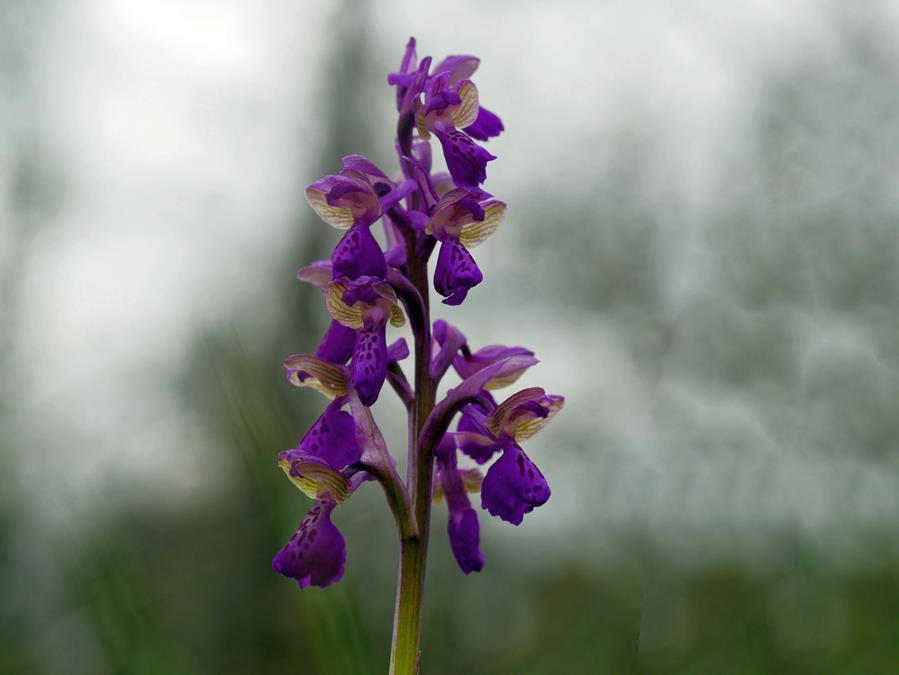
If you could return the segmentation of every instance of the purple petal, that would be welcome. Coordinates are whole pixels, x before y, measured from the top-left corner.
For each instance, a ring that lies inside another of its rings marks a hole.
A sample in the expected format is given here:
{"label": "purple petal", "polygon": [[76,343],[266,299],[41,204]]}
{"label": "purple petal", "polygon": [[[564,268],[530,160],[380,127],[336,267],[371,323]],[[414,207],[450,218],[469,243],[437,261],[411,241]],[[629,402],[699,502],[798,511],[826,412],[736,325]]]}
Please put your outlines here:
{"label": "purple petal", "polygon": [[478,57],[470,55],[452,55],[447,57],[434,67],[434,75],[445,73],[450,73],[450,85],[462,80],[467,79],[477,70],[480,60]]}
{"label": "purple petal", "polygon": [[504,129],[501,119],[495,114],[482,106],[480,106],[478,114],[474,123],[464,129],[467,134],[473,138],[483,141],[487,141],[488,139],[499,135]]}
{"label": "purple petal", "polygon": [[332,253],[332,273],[335,279],[339,277],[346,277],[353,279],[363,276],[371,276],[382,278],[386,275],[386,261],[382,250],[366,225],[354,225],[344,235]]}
{"label": "purple petal", "polygon": [[399,338],[387,348],[387,357],[388,363],[396,363],[408,357],[410,352],[405,338]]}
{"label": "purple petal", "polygon": [[440,482],[449,508],[448,533],[452,550],[459,566],[465,574],[483,569],[484,559],[479,549],[479,528],[476,514],[470,505],[465,485],[457,467],[456,450],[453,438],[450,434],[445,434],[435,453],[438,461]]}
{"label": "purple petal", "polygon": [[483,276],[471,255],[459,241],[454,239],[446,239],[441,244],[434,279],[434,284],[436,291],[445,297],[444,304],[453,305],[459,305],[465,298],[469,290],[483,280]]}
{"label": "purple petal", "polygon": [[[497,442],[486,426],[486,414],[474,405],[467,405],[463,410],[457,426],[457,431],[462,432],[458,437],[457,445],[459,449],[478,463],[482,464],[492,458],[494,454],[502,450],[502,446]],[[484,439],[491,439],[493,443],[487,444]]]}
{"label": "purple petal", "polygon": [[476,187],[486,180],[486,163],[497,158],[485,149],[479,146],[463,132],[456,130],[445,131],[434,130],[442,145],[447,167],[456,185],[460,187]]}
{"label": "purple petal", "polygon": [[339,531],[331,522],[330,515],[336,505],[335,501],[326,493],[317,500],[304,518],[298,529],[285,546],[275,556],[272,563],[273,570],[282,575],[295,579],[301,589],[310,585],[323,588],[340,580],[344,572],[346,557],[345,541]]}
{"label": "purple petal", "polygon": [[[522,356],[533,357],[533,352],[523,347],[508,347],[501,345],[489,345],[468,356],[457,355],[452,364],[461,378],[466,378],[495,362],[513,356]],[[497,378],[486,385],[487,389],[497,389],[514,383],[530,365],[538,361],[534,360],[531,364],[521,366],[520,370],[508,372],[501,378]]]}
{"label": "purple petal", "polygon": [[439,380],[450,366],[459,349],[466,344],[466,338],[463,332],[441,319],[434,322],[433,333],[435,339],[441,347],[432,360],[429,371],[432,378]]}
{"label": "purple petal", "polygon": [[357,439],[355,422],[350,414],[339,409],[342,402],[338,399],[331,403],[299,443],[297,450],[322,460],[332,468],[338,471],[351,464],[358,462],[362,453],[362,448]]}
{"label": "purple petal", "polygon": [[342,158],[342,164],[344,168],[363,174],[370,184],[374,185],[380,183],[390,184],[388,177],[372,162],[362,155],[349,155]]}
{"label": "purple petal", "polygon": [[332,320],[316,351],[316,356],[322,360],[341,365],[345,364],[352,354],[356,338],[356,334],[354,330],[343,325],[336,321]]}
{"label": "purple petal", "polygon": [[466,574],[479,571],[483,568],[484,558],[479,548],[479,527],[476,512],[471,507],[457,512],[450,512],[448,520],[448,533],[452,551],[457,562],[462,571]]}
{"label": "purple petal", "polygon": [[380,197],[382,213],[385,213],[394,206],[401,200],[413,192],[418,187],[416,180],[411,179],[407,179],[396,186],[389,192]]}
{"label": "purple petal", "polygon": [[539,470],[518,445],[510,442],[506,445],[501,456],[488,470],[483,482],[481,491],[483,508],[493,515],[518,526],[526,514],[547,502],[550,496],[550,489],[545,479]]}
{"label": "purple petal", "polygon": [[386,323],[366,324],[357,334],[351,365],[353,385],[357,391],[360,399],[367,406],[372,406],[377,399],[386,377],[388,361],[386,343]]}

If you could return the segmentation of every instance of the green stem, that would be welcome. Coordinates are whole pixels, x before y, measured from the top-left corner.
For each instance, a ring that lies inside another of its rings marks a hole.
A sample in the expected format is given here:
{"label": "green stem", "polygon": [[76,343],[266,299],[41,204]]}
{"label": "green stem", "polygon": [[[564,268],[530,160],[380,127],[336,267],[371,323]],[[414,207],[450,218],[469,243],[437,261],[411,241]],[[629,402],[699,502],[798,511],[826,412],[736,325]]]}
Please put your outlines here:
{"label": "green stem", "polygon": [[433,456],[429,448],[422,452],[417,439],[435,403],[435,384],[429,373],[431,342],[428,303],[429,286],[427,275],[427,259],[416,255],[413,235],[406,240],[409,253],[409,278],[421,294],[425,315],[422,329],[415,332],[415,398],[412,403],[409,446],[408,485],[418,529],[417,536],[402,537],[401,545],[390,669],[391,675],[414,675],[418,674],[421,628],[421,618],[429,532],[433,474]]}

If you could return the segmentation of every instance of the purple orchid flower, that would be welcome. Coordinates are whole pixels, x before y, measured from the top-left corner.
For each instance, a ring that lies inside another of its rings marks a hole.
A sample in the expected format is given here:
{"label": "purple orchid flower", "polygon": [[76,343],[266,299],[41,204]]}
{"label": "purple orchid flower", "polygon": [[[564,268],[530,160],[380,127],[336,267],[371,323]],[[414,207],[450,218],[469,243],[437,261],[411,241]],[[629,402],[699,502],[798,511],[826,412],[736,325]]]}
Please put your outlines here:
{"label": "purple orchid flower", "polygon": [[[468,494],[480,492],[483,510],[518,526],[526,514],[546,503],[551,493],[544,476],[520,446],[562,409],[563,398],[536,388],[522,390],[498,404],[492,392],[512,384],[538,360],[527,348],[490,345],[472,353],[464,334],[451,323],[430,317],[429,259],[438,247],[432,284],[447,306],[460,305],[485,276],[470,252],[498,230],[507,205],[478,187],[486,180],[486,164],[496,158],[474,141],[486,141],[504,131],[502,119],[480,105],[480,95],[472,79],[481,61],[473,55],[450,55],[432,67],[432,57],[418,58],[416,40],[409,39],[398,70],[387,77],[396,90],[396,131],[397,171],[390,176],[361,154],[343,157],[341,170],[307,186],[306,199],[321,219],[342,233],[329,258],[300,268],[296,277],[319,288],[332,321],[313,354],[293,354],[284,360],[285,375],[292,385],[316,389],[330,399],[323,412],[294,448],[278,453],[278,463],[291,483],[314,501],[296,532],[271,562],[274,570],[304,586],[324,587],[341,580],[346,562],[346,545],[330,516],[367,480],[379,482],[395,520],[401,553],[390,672],[402,675],[418,673],[421,606],[432,501],[445,498],[448,510],[447,532],[454,558],[465,575],[484,569],[478,515]],[[407,411],[409,432],[407,478],[403,480],[371,411],[387,380]],[[439,140],[449,173],[433,173],[431,136]],[[408,315],[414,346],[401,337],[388,344],[388,325],[402,327]],[[414,353],[414,380],[407,379],[400,361]],[[445,376],[460,377],[438,401],[437,393]],[[384,226],[383,240],[370,230],[379,219]]]}
{"label": "purple orchid flower", "polygon": [[506,210],[506,204],[479,190],[456,189],[445,194],[436,205],[427,228],[441,244],[434,279],[435,290],[445,297],[443,303],[456,306],[463,302],[469,290],[481,282],[484,277],[468,250],[482,244],[498,229]]}
{"label": "purple orchid flower", "polygon": [[380,278],[365,276],[354,279],[340,278],[332,282],[327,302],[328,308],[334,320],[355,331],[355,339],[351,361],[352,383],[365,405],[372,405],[377,399],[384,382],[389,364],[387,351],[386,326],[388,322],[398,326],[405,322],[393,289]]}
{"label": "purple orchid flower", "polygon": [[482,507],[493,515],[518,526],[522,521],[523,516],[546,503],[550,496],[550,489],[543,475],[517,443],[529,438],[546,425],[564,404],[564,398],[557,395],[547,395],[542,389],[534,388],[518,392],[498,406],[487,421],[487,428],[502,446],[502,455],[488,470],[482,485]]}

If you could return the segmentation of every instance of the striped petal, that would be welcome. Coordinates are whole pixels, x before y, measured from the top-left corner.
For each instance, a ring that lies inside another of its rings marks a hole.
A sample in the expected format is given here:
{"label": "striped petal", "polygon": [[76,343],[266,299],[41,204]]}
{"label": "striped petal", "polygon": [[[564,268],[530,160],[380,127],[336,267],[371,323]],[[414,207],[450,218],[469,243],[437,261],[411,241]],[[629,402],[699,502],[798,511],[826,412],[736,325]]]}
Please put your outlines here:
{"label": "striped petal", "polygon": [[303,354],[294,354],[284,359],[283,364],[289,381],[296,386],[314,388],[329,398],[346,395],[347,391],[347,380],[344,368],[311,355]]}
{"label": "striped petal", "polygon": [[512,438],[517,442],[521,442],[533,436],[550,422],[557,412],[561,410],[564,404],[564,396],[546,394],[542,388],[537,387],[523,390],[512,395],[496,408],[487,420],[487,427],[494,436],[505,438]]}
{"label": "striped petal", "polygon": [[506,204],[497,200],[492,200],[482,205],[484,212],[484,219],[480,221],[474,220],[463,225],[459,238],[467,249],[472,249],[487,240],[499,227],[506,211]]}

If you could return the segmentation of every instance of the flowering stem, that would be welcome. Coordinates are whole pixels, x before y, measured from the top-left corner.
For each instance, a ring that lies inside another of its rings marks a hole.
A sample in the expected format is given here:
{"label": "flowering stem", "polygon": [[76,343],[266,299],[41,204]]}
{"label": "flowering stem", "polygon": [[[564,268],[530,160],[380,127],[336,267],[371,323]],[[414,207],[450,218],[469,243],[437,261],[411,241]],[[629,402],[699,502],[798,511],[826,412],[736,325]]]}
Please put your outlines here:
{"label": "flowering stem", "polygon": [[427,275],[427,259],[416,255],[413,236],[411,232],[407,240],[409,278],[421,297],[424,319],[415,331],[415,397],[412,403],[412,417],[409,442],[408,484],[417,525],[417,536],[402,538],[398,576],[390,670],[391,675],[414,675],[418,673],[421,617],[429,531],[433,473],[433,455],[430,448],[422,449],[418,443],[418,437],[435,403],[435,384],[429,373],[431,350],[430,322],[428,307],[429,285]]}

